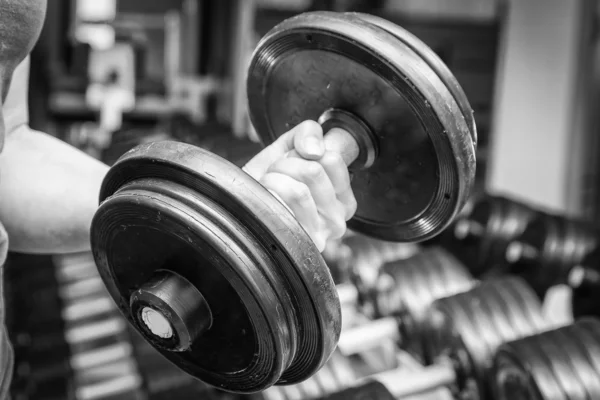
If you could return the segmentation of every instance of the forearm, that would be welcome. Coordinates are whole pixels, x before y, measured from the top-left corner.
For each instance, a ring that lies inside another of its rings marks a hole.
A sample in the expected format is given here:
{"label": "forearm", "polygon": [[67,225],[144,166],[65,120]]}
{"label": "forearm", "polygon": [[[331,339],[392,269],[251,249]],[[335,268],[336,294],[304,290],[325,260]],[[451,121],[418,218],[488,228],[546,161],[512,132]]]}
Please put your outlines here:
{"label": "forearm", "polygon": [[108,167],[58,139],[22,126],[7,137],[4,149],[0,156],[0,221],[5,227],[9,235],[10,250],[27,253],[66,253],[90,250],[89,233],[91,221],[98,204],[99,189]]}

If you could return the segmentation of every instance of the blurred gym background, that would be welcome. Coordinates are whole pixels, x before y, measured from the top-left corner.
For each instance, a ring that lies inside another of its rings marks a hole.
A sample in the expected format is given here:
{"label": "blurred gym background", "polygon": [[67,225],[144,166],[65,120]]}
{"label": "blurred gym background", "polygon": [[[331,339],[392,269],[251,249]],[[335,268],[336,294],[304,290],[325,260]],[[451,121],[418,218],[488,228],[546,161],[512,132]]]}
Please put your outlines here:
{"label": "blurred gym background", "polygon": [[[242,159],[259,149],[245,142],[253,135],[245,110],[245,72],[252,49],[263,34],[283,19],[306,10],[358,10],[380,15],[408,29],[436,51],[448,65],[464,89],[475,112],[479,135],[478,174],[480,187],[513,193],[544,206],[592,217],[597,214],[596,120],[597,76],[597,3],[593,1],[425,0],[380,0],[374,1],[342,0],[222,0],[54,0],[50,5],[44,30],[32,57],[30,105],[33,126],[56,135],[110,163],[132,145],[164,135],[218,149],[220,143],[234,141],[240,146],[224,145],[232,159]],[[107,117],[102,127],[101,111],[123,117]]]}
{"label": "blurred gym background", "polygon": [[[283,19],[307,10],[360,11],[379,15],[409,30],[431,47],[449,67],[463,87],[474,110],[479,139],[476,192],[503,193],[552,212],[595,221],[600,218],[598,150],[598,98],[600,94],[598,23],[599,2],[589,0],[120,0],[50,0],[44,30],[32,54],[29,101],[32,128],[49,133],[110,164],[139,143],[171,138],[200,146],[242,165],[261,149],[246,113],[245,72],[254,46],[265,33]],[[128,330],[107,297],[89,295],[102,286],[89,255],[35,257],[12,254],[7,271],[8,295],[14,311],[7,316],[16,349],[40,348],[36,356],[22,352],[15,372],[14,399],[191,399],[233,396],[213,392],[174,369]],[[362,247],[373,246],[365,264],[382,263],[386,257],[401,257],[413,250],[401,246],[388,255],[385,244],[369,242]],[[47,266],[36,280],[19,276],[19,264]],[[41,303],[54,328],[38,323]],[[98,315],[81,326],[72,323],[92,310]]]}

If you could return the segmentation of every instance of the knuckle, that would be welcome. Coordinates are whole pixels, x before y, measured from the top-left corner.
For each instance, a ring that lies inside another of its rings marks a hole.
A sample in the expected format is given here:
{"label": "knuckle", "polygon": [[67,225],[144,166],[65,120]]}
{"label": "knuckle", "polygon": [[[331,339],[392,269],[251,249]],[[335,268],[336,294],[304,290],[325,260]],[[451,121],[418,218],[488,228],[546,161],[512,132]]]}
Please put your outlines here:
{"label": "knuckle", "polygon": [[341,238],[344,234],[347,228],[346,223],[342,217],[340,221],[336,224],[334,229],[332,229],[332,237],[333,239],[337,239]]}
{"label": "knuckle", "polygon": [[268,168],[267,171],[272,172],[286,171],[285,170],[286,166],[289,162],[289,159],[285,158],[280,158],[272,163]]}
{"label": "knuckle", "polygon": [[290,188],[291,196],[290,196],[293,200],[299,204],[304,204],[308,202],[312,199],[312,195],[308,187],[304,184],[300,184],[294,185]]}
{"label": "knuckle", "polygon": [[302,173],[305,178],[310,181],[315,182],[319,181],[325,175],[323,167],[319,163],[315,162],[308,162],[303,168]]}

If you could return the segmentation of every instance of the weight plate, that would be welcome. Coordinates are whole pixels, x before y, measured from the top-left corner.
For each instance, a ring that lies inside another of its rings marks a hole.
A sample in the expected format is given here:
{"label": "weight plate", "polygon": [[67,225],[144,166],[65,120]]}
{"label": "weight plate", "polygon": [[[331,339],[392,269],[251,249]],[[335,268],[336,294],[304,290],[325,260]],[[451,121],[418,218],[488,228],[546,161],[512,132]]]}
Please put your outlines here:
{"label": "weight plate", "polygon": [[400,320],[402,347],[423,362],[429,362],[426,357],[423,331],[428,312],[429,306],[437,299],[467,291],[474,286],[475,282],[462,264],[453,256],[442,248],[438,247],[431,247],[409,258],[385,264],[381,269],[378,280],[380,289],[376,295],[376,305],[378,316],[383,317],[391,315],[398,315]]}
{"label": "weight plate", "polygon": [[600,248],[596,248],[595,250],[586,256],[580,265],[575,267],[572,271],[569,278],[569,284],[572,289],[572,298],[571,303],[573,315],[576,319],[586,316],[600,317],[600,294],[598,289],[600,288]]}
{"label": "weight plate", "polygon": [[585,319],[570,325],[551,330],[505,344],[499,348],[494,360],[493,379],[494,398],[503,399],[525,398],[546,399],[595,399],[600,392],[600,375],[597,369],[598,357],[594,352],[599,348],[598,341],[594,336],[600,324],[597,320]]}
{"label": "weight plate", "polygon": [[514,273],[522,276],[529,282],[540,297],[544,296],[547,289],[554,285],[567,283],[572,268],[581,263],[587,254],[593,251],[598,242],[598,233],[596,228],[583,221],[570,219],[563,216],[543,214],[538,214],[531,221],[521,235],[514,240],[508,247],[506,254],[507,260],[513,264],[511,268]]}
{"label": "weight plate", "polygon": [[[503,400],[523,400],[568,399],[557,381],[553,371],[544,358],[538,357],[539,351],[538,347],[523,346],[517,354],[508,349],[513,343],[509,343],[500,347],[494,358],[491,383],[494,399]],[[527,364],[522,363],[523,359],[529,360]]]}
{"label": "weight plate", "polygon": [[428,353],[432,360],[450,355],[455,361],[457,366],[458,388],[463,391],[477,388],[479,398],[489,398],[489,371],[493,361],[493,357],[499,346],[506,342],[536,333],[548,327],[542,316],[541,304],[533,292],[521,279],[514,277],[485,281],[475,288],[469,291],[437,300],[431,306],[427,324],[428,328],[427,333],[432,340],[427,341]]}
{"label": "weight plate", "polygon": [[466,247],[473,256],[471,262],[468,263],[471,269],[476,276],[488,273],[492,267],[496,273],[498,269],[502,270],[504,257],[506,249],[510,242],[521,235],[536,213],[528,206],[518,201],[501,196],[488,195],[482,198],[474,204],[472,211],[468,217],[455,223],[455,234],[461,242],[460,248]]}
{"label": "weight plate", "polygon": [[433,50],[410,32],[388,20],[374,15],[354,12],[356,13],[347,13],[347,15],[358,17],[387,31],[400,40],[421,57],[437,75],[446,86],[451,93],[459,107],[470,131],[471,138],[475,146],[477,145],[477,133],[474,113],[466,95],[455,77],[447,66]]}
{"label": "weight plate", "polygon": [[577,343],[585,354],[595,375],[594,382],[587,380],[586,387],[591,399],[600,398],[600,375],[600,325],[597,318],[586,317],[578,320],[574,327],[578,339]]}
{"label": "weight plate", "polygon": [[262,39],[254,53],[249,69],[247,87],[250,117],[263,142],[269,145],[279,136],[304,120],[320,120],[330,108],[343,110],[365,125],[374,134],[378,155],[370,168],[350,168],[353,175],[352,186],[358,202],[358,210],[348,226],[357,231],[380,239],[399,241],[419,241],[429,239],[445,229],[465,203],[474,179],[475,167],[475,146],[470,127],[451,91],[424,57],[389,32],[354,15],[325,12],[310,12],[288,19],[275,27]]}
{"label": "weight plate", "polygon": [[262,186],[234,165],[202,149],[189,145],[169,141],[141,145],[125,154],[111,169],[104,180],[100,196],[101,204],[93,220],[91,238],[94,257],[104,283],[123,314],[164,355],[183,370],[207,383],[227,391],[246,393],[262,390],[276,383],[289,384],[304,380],[318,370],[330,356],[339,338],[341,313],[333,281],[319,252],[291,213]]}

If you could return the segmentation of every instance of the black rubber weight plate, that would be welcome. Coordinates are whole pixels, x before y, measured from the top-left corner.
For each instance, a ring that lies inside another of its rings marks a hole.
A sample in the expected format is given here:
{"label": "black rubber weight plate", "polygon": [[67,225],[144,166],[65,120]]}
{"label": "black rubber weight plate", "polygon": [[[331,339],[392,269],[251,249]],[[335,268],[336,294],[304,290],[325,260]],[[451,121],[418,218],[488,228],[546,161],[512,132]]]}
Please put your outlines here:
{"label": "black rubber weight plate", "polygon": [[465,203],[474,179],[475,169],[475,148],[472,131],[451,90],[424,58],[392,34],[356,16],[326,12],[304,13],[285,21],[270,31],[258,45],[250,65],[247,84],[250,117],[264,144],[270,144],[279,136],[304,120],[317,120],[326,109],[333,108],[343,109],[358,116],[375,132],[378,142],[379,156],[372,167],[364,170],[353,170],[352,184],[358,203],[357,213],[348,225],[354,230],[380,239],[398,241],[420,241],[434,236],[445,229]]}
{"label": "black rubber weight plate", "polygon": [[463,116],[469,128],[472,140],[475,146],[477,145],[477,133],[473,110],[462,88],[452,73],[445,64],[434,51],[414,35],[403,28],[383,18],[369,14],[361,13],[347,13],[346,15],[360,18],[385,30],[392,34],[409,47],[424,60],[444,83],[453,96],[460,108]]}
{"label": "black rubber weight plate", "polygon": [[191,350],[183,352],[160,351],[168,358],[189,373],[212,385],[234,392],[250,392],[264,389],[274,383],[290,383],[305,379],[318,370],[334,350],[340,333],[341,312],[333,281],[319,252],[290,212],[262,186],[234,165],[211,153],[191,145],[173,142],[159,142],[139,146],[125,154],[110,170],[104,181],[100,196],[101,204],[92,224],[92,246],[96,263],[107,288],[126,317],[133,322],[129,307],[129,296],[158,269],[169,269],[182,275],[201,291],[213,313],[213,326],[193,344]]}

